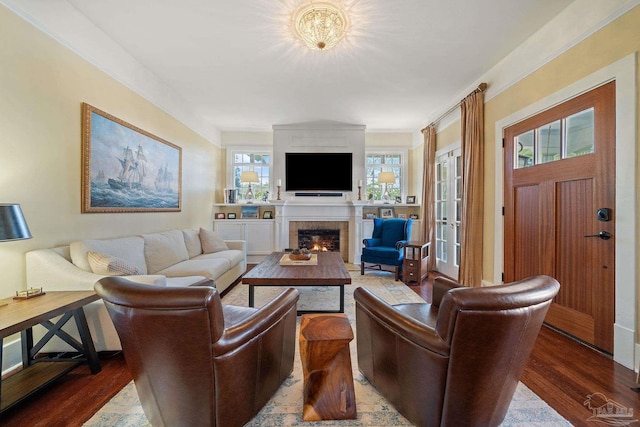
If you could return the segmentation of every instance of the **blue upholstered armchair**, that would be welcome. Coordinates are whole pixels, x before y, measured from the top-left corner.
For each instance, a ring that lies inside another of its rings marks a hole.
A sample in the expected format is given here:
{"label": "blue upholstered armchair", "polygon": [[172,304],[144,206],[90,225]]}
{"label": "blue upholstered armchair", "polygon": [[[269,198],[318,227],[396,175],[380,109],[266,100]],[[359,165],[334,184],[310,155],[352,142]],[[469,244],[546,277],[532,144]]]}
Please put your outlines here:
{"label": "blue upholstered armchair", "polygon": [[395,280],[399,280],[402,268],[404,252],[403,247],[410,238],[413,220],[396,218],[383,220],[384,219],[374,218],[374,229],[371,238],[364,239],[361,260],[361,274],[364,275],[365,268],[376,268],[382,270],[382,265],[391,266],[394,268],[395,276]]}

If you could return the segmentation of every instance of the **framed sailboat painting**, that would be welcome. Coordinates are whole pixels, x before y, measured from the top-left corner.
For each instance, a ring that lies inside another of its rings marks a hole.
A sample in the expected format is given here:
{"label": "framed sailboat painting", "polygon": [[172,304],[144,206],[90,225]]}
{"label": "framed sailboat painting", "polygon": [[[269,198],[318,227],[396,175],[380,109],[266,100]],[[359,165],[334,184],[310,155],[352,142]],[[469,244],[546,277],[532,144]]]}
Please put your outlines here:
{"label": "framed sailboat painting", "polygon": [[182,152],[181,148],[94,107],[83,102],[82,107],[83,126],[82,135],[82,213],[158,212],[172,212],[181,211],[181,174]]}

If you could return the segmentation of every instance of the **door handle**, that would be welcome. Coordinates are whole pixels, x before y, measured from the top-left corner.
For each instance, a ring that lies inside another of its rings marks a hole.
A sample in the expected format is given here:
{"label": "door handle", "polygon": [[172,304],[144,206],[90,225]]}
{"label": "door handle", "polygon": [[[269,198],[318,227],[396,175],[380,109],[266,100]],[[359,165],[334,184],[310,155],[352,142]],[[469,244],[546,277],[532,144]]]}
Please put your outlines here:
{"label": "door handle", "polygon": [[597,237],[603,240],[608,240],[611,238],[611,234],[609,232],[605,231],[600,231],[599,233],[591,235],[586,235],[583,237]]}

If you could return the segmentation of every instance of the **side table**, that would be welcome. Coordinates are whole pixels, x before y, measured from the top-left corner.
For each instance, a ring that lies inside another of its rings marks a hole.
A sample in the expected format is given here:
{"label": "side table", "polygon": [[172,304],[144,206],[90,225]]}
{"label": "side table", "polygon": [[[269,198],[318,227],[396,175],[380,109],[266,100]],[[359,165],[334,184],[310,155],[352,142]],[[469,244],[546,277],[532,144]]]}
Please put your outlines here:
{"label": "side table", "polygon": [[404,249],[403,274],[403,280],[407,285],[411,282],[417,282],[419,285],[423,279],[428,273],[428,262],[430,243],[415,241],[410,241],[405,244]]}
{"label": "side table", "polygon": [[[2,358],[2,339],[20,331],[21,335],[23,369],[4,379],[0,378],[0,413],[11,407],[41,388],[73,369],[81,363],[88,363],[92,375],[100,372],[101,368],[84,313],[83,306],[99,299],[95,291],[52,291],[40,296],[24,300],[12,300],[5,306],[0,307],[0,365]],[[79,352],[80,356],[72,359],[53,357],[37,357],[40,349],[56,335]],[[81,343],[60,329],[73,317],[81,338]],[[39,324],[43,326],[49,331],[34,345],[32,327]],[[54,325],[51,319],[61,316]]]}
{"label": "side table", "polygon": [[303,421],[355,419],[357,415],[355,394],[349,346],[354,337],[348,318],[343,314],[305,314],[301,317],[299,343],[304,378],[303,403]]}

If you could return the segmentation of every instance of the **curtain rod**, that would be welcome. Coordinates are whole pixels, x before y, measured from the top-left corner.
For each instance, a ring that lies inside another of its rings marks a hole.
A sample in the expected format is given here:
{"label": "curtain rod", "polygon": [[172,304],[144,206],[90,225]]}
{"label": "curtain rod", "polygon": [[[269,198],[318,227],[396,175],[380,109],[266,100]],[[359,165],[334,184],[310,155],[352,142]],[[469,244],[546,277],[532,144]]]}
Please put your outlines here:
{"label": "curtain rod", "polygon": [[[437,118],[428,125],[421,129],[421,132],[424,132],[429,126],[437,124],[439,122],[460,106],[464,100],[464,99],[454,105],[444,113]],[[488,86],[487,83],[481,83],[475,90],[470,93],[467,97],[473,94],[480,92],[484,92]]]}

